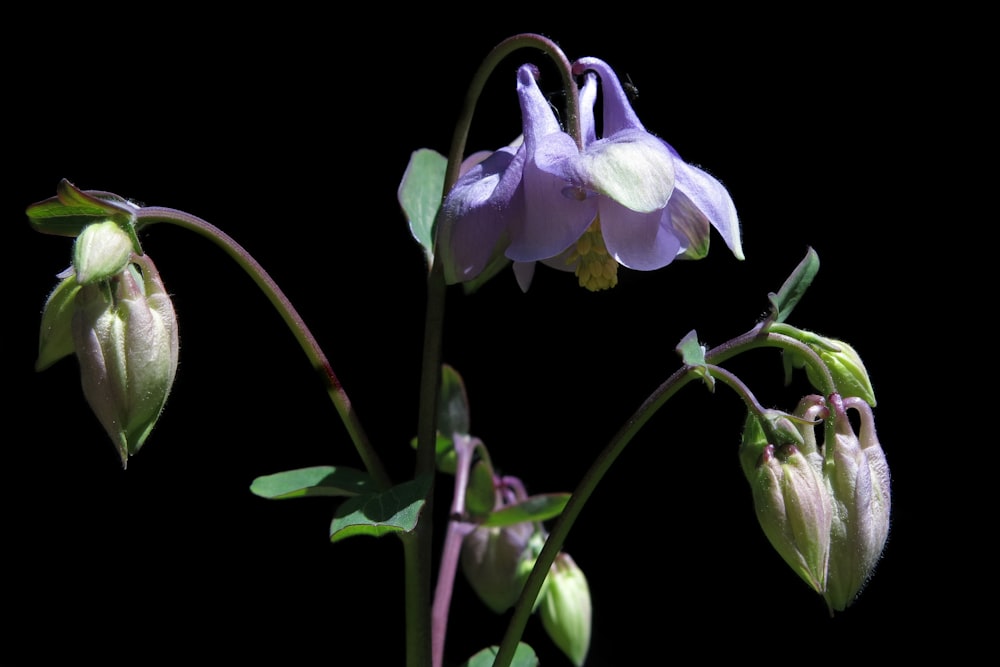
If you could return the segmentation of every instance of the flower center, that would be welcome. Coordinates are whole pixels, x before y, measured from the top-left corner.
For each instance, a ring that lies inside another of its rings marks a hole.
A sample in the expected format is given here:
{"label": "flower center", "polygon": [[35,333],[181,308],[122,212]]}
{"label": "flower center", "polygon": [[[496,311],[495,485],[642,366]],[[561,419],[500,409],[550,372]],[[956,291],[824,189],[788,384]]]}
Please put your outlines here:
{"label": "flower center", "polygon": [[598,291],[614,287],[617,283],[617,261],[609,255],[604,243],[600,225],[600,219],[597,217],[572,248],[567,259],[567,264],[576,264],[575,273],[581,286],[591,291]]}

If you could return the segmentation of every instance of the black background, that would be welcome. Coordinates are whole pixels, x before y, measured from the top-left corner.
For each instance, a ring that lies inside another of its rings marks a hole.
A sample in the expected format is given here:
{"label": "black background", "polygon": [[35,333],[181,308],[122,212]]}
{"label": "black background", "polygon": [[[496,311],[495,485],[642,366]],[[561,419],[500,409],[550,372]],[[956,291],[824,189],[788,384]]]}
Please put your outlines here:
{"label": "black background", "polygon": [[[976,637],[954,570],[989,566],[968,552],[977,542],[955,522],[927,389],[929,363],[911,364],[921,326],[934,315],[928,245],[946,241],[951,231],[935,199],[934,118],[923,106],[929,90],[948,93],[929,30],[831,17],[800,23],[785,16],[727,17],[715,11],[561,19],[403,16],[389,10],[347,19],[272,9],[216,17],[151,10],[144,16],[62,12],[9,27],[21,41],[9,44],[3,223],[7,276],[4,323],[3,585],[0,660],[33,665],[68,657],[82,661],[321,659],[336,664],[403,664],[402,551],[394,538],[326,541],[334,504],[321,500],[267,502],[248,493],[255,476],[312,464],[360,465],[335,411],[291,335],[249,279],[217,248],[185,230],[157,224],[143,236],[179,311],[182,351],[178,378],[160,423],[126,471],[82,399],[75,360],[66,360],[40,375],[33,371],[40,307],[71,252],[70,240],[32,233],[23,214],[26,205],[53,195],[59,179],[196,214],[232,234],[273,274],[322,344],[395,479],[411,471],[424,306],[424,263],[396,203],[396,188],[412,150],[427,146],[446,153],[465,87],[483,56],[507,35],[534,30],[557,40],[570,58],[601,57],[638,87],[637,111],[648,128],[727,184],[741,215],[747,261],[738,263],[715,236],[710,258],[646,274],[623,271],[618,289],[595,295],[579,289],[570,275],[542,269],[526,295],[506,271],[473,297],[449,290],[443,357],[464,375],[472,406],[472,426],[504,472],[522,477],[532,492],[571,490],[594,456],[647,395],[678,366],[673,347],[692,328],[711,346],[749,328],[809,245],[819,252],[822,270],[791,322],[851,342],[867,362],[879,401],[875,416],[894,479],[892,533],[878,572],[854,608],[834,618],[769,547],[756,522],[736,454],[744,411],[733,393],[689,386],[637,436],[589,503],[565,547],[589,577],[595,609],[590,665],[658,663],[675,656],[773,655],[837,659],[887,655],[898,646],[967,648]],[[513,76],[519,63],[546,63],[536,52],[522,52],[499,67],[484,95],[468,149],[497,148],[520,132]],[[506,620],[482,608],[459,579],[448,647],[450,665],[501,638]],[[759,351],[733,364],[769,406],[791,409],[805,387],[784,388],[778,354]],[[527,635],[547,666],[565,665],[532,618]],[[549,72],[542,89],[555,94],[558,80]]]}

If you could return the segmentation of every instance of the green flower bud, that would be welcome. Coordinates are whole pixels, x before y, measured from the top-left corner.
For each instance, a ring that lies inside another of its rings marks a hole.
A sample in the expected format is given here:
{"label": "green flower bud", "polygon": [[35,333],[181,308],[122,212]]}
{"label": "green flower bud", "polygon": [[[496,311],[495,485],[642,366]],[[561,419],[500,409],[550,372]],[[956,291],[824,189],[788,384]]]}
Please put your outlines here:
{"label": "green flower bud", "polygon": [[568,554],[560,552],[556,557],[547,577],[544,597],[541,601],[540,612],[542,623],[548,635],[560,650],[578,667],[584,664],[589,649],[592,625],[592,603],[587,579],[582,571]]}
{"label": "green flower bud", "polygon": [[798,575],[817,592],[822,594],[826,591],[832,514],[828,492],[817,467],[795,444],[774,445],[768,442],[757,418],[751,414],[747,420],[740,452],[745,474],[751,486],[753,500],[758,520],[767,538],[779,554]]}
{"label": "green flower bud", "polygon": [[[844,399],[834,393],[829,400],[833,418],[827,421],[824,448],[824,477],[833,501],[833,514],[828,581],[825,597],[831,611],[842,611],[854,601],[873,571],[887,541],[890,518],[890,476],[885,456],[876,435],[871,407],[860,396]],[[856,409],[860,416],[860,434],[855,434],[845,409]]]}
{"label": "green flower bud", "polygon": [[[822,336],[784,324],[776,324],[771,327],[772,332],[788,335],[806,344],[818,354],[832,376],[837,392],[843,397],[860,397],[872,406],[877,405],[869,375],[858,353],[848,344],[842,341]],[[825,391],[822,381],[817,375],[817,371],[811,364],[807,364],[803,357],[790,351],[785,352],[786,373],[790,373],[791,368],[805,368],[807,377],[812,385],[819,391]]]}
{"label": "green flower bud", "polygon": [[125,269],[133,253],[132,241],[128,234],[115,222],[110,220],[86,226],[74,242],[73,263],[78,284],[84,285],[108,279]]}
{"label": "green flower bud", "polygon": [[463,540],[461,554],[461,563],[464,575],[480,599],[496,613],[503,613],[515,604],[522,590],[530,569],[525,570],[522,566],[523,561],[535,558],[529,545],[534,529],[532,522],[523,522],[503,527],[479,527],[471,531]]}
{"label": "green flower bud", "polygon": [[74,348],[80,365],[83,390],[88,402],[114,443],[125,467],[128,457],[139,450],[155,424],[168,396],[176,371],[178,356],[178,337],[175,313],[155,266],[147,256],[135,256],[121,272],[106,280],[83,285],[75,296],[72,330]]}

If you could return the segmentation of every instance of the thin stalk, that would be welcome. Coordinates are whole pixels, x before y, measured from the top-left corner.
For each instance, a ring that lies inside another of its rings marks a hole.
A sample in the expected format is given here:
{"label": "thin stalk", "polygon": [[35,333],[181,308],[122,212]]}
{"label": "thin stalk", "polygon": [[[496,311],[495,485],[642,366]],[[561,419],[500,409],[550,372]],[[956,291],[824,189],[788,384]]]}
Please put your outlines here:
{"label": "thin stalk", "polygon": [[238,243],[226,233],[201,218],[179,210],[163,207],[142,207],[137,214],[137,228],[156,223],[170,223],[195,232],[211,241],[221,248],[247,272],[277,310],[299,343],[312,364],[321,374],[328,393],[344,424],[352,441],[368,472],[380,488],[390,488],[391,482],[382,463],[366,434],[347,394],[336,375],[331,365],[310,330],[289,300],[271,277],[255,259]]}
{"label": "thin stalk", "polygon": [[[431,577],[434,486],[432,482],[420,520],[412,533],[403,535],[406,577],[407,667],[427,667],[433,659],[430,590]],[[436,469],[436,450],[437,407],[440,387],[442,337],[446,289],[443,268],[440,262],[432,262],[429,274],[418,417],[418,444],[414,476],[428,475],[432,480]],[[565,84],[575,93],[576,87],[568,60],[555,43],[539,34],[521,34],[504,40],[488,54],[474,76],[469,88],[454,132],[447,163],[442,196],[442,201],[458,179],[467,139],[477,102],[490,75],[504,58],[518,49],[527,47],[538,48],[555,60]],[[568,95],[569,115],[580,136],[576,94]]]}
{"label": "thin stalk", "polygon": [[[598,484],[627,445],[652,416],[683,387],[700,376],[694,367],[685,365],[674,373],[649,396],[610,441],[581,479],[550,533],[526,582],[516,605],[494,662],[494,667],[509,667],[542,585],[571,528]],[[790,348],[806,355],[812,363],[818,362],[825,372],[830,383],[829,373],[811,348],[787,336],[768,333],[763,324],[758,324],[746,332],[708,351],[705,355],[706,364],[718,364],[748,350],[764,347]]]}

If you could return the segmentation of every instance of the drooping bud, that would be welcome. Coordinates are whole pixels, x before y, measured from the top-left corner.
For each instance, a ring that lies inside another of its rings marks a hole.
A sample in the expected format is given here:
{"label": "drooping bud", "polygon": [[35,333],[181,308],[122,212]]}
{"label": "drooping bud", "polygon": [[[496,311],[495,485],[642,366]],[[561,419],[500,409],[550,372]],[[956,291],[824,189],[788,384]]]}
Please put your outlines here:
{"label": "drooping bud", "polygon": [[503,613],[516,603],[530,570],[523,567],[523,562],[535,557],[528,545],[535,528],[529,521],[502,527],[479,527],[471,531],[463,540],[461,554],[461,563],[464,575],[480,599],[496,613]]}
{"label": "drooping bud", "polygon": [[[882,552],[888,536],[891,504],[889,471],[884,453],[877,438],[871,406],[860,397],[843,399],[835,393],[829,400],[832,418],[827,421],[824,448],[824,478],[833,501],[833,515],[827,592],[825,596],[831,611],[842,611],[854,601],[871,574]],[[860,431],[855,433],[846,413],[846,409],[856,409],[860,416]]]}
{"label": "drooping bud", "polygon": [[584,664],[589,650],[592,625],[592,604],[588,582],[583,572],[568,554],[561,552],[555,558],[546,580],[545,594],[541,602],[539,613],[546,632],[559,649],[578,667]]}
{"label": "drooping bud", "polygon": [[72,324],[73,344],[80,366],[83,391],[88,402],[114,443],[125,466],[129,457],[138,451],[156,423],[173,383],[178,359],[178,336],[175,313],[155,266],[147,256],[134,256],[125,268],[109,279],[83,285],[76,294]]}
{"label": "drooping bud", "polygon": [[795,444],[781,444],[776,446],[768,441],[756,416],[751,414],[746,422],[740,454],[745,474],[750,484],[758,521],[771,544],[791,568],[818,593],[824,593],[827,586],[827,571],[830,545],[831,507],[828,492],[820,473]]}
{"label": "drooping bud", "polygon": [[128,234],[114,221],[110,220],[86,226],[74,242],[73,263],[76,274],[76,280],[79,284],[84,285],[109,279],[123,270],[128,264],[133,252],[132,241]]}

